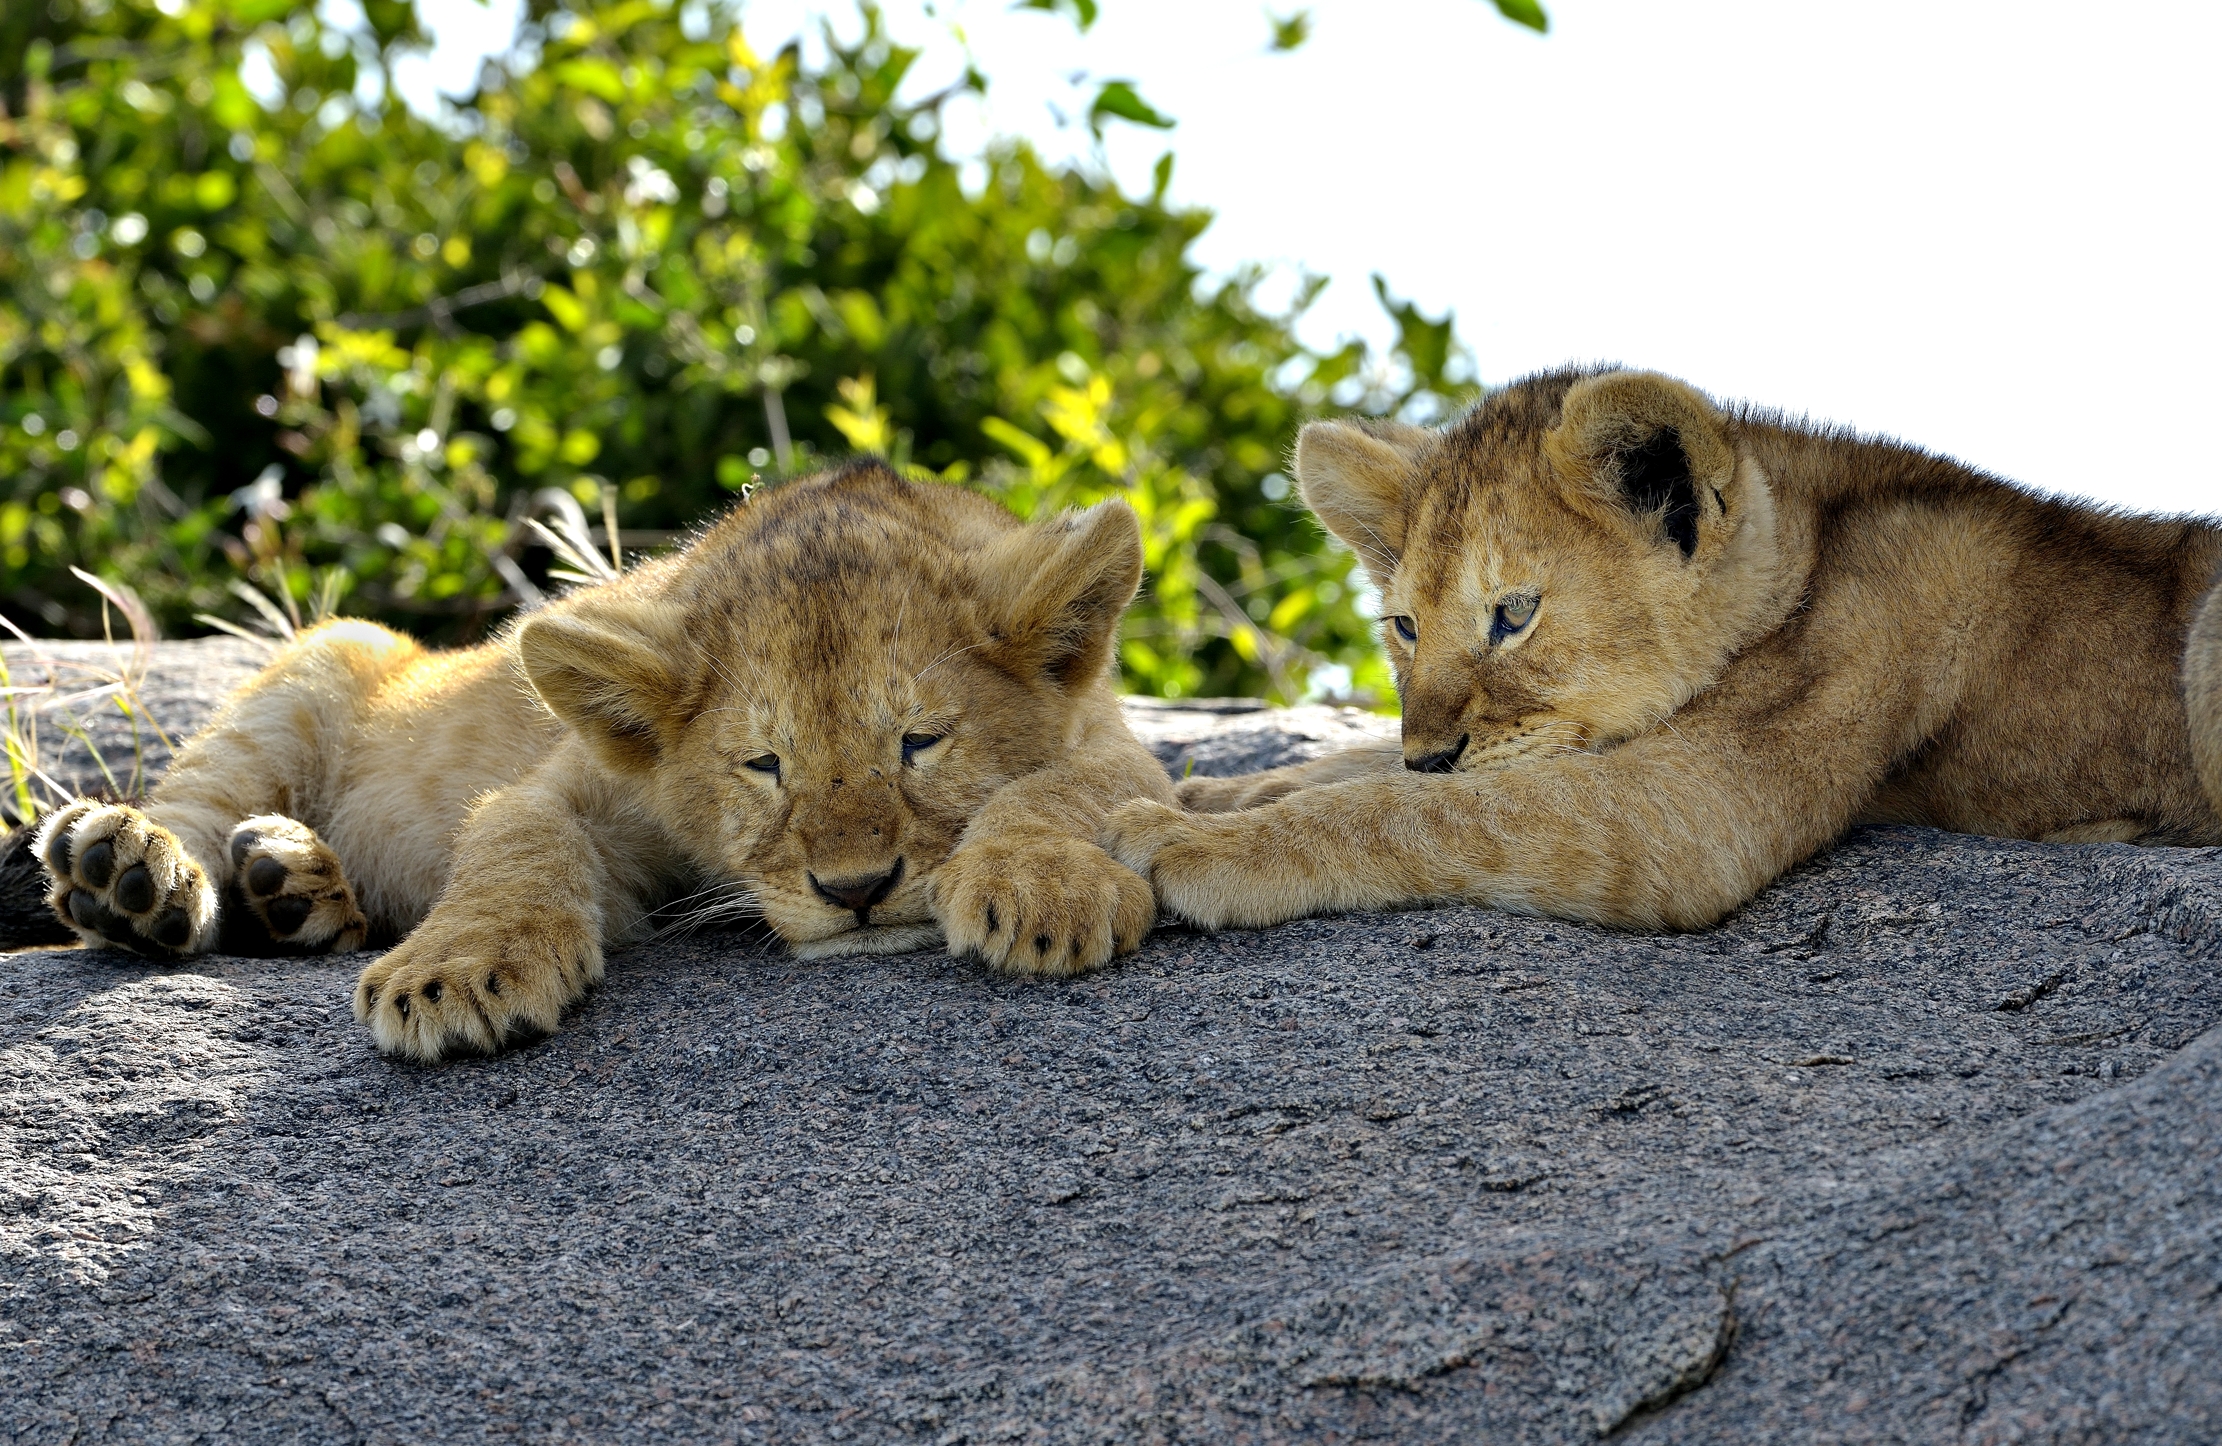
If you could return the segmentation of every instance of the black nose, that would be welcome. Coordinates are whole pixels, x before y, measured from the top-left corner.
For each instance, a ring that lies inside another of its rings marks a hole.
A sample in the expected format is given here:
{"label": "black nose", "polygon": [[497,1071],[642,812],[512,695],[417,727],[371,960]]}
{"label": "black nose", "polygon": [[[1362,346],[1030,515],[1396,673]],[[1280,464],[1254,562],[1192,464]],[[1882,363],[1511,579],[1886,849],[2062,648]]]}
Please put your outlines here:
{"label": "black nose", "polygon": [[904,872],[904,861],[899,858],[891,869],[879,875],[828,881],[821,881],[813,874],[808,875],[812,887],[819,895],[837,906],[863,914],[886,898],[898,884]]}
{"label": "black nose", "polygon": [[1455,744],[1443,750],[1417,758],[1407,758],[1404,765],[1408,770],[1423,773],[1448,773],[1453,771],[1457,761],[1468,745],[1470,734],[1462,734]]}

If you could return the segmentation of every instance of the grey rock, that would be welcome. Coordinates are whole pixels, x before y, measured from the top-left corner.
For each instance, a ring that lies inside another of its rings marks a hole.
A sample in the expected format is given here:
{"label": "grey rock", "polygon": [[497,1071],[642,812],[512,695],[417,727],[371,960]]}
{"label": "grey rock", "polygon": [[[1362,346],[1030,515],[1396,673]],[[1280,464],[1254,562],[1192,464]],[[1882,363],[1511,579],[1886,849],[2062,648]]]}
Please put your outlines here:
{"label": "grey rock", "polygon": [[[1005,980],[939,954],[804,966],[755,935],[702,935],[629,952],[555,1037],[507,1057],[424,1070],[377,1057],[346,1008],[361,960],[199,960],[178,968],[66,950],[0,960],[0,1437],[10,1440],[1460,1441],[2208,1441],[2222,1438],[2222,940],[2222,853],[2033,845],[1901,829],[1859,831],[1703,935],[1636,935],[1457,906],[1206,937],[1168,928],[1106,972],[1062,984]],[[1231,771],[1380,735],[1366,716],[1140,706],[1135,723],[1176,770]],[[227,684],[207,645],[184,645],[156,670],[183,718]]]}
{"label": "grey rock", "polygon": [[225,695],[262,665],[271,649],[239,638],[222,637],[153,644],[147,661],[137,661],[131,645],[69,641],[0,643],[0,660],[13,687],[47,690],[33,728],[40,769],[59,783],[85,791],[102,788],[123,796],[144,791],[168,764],[172,745],[203,724]]}

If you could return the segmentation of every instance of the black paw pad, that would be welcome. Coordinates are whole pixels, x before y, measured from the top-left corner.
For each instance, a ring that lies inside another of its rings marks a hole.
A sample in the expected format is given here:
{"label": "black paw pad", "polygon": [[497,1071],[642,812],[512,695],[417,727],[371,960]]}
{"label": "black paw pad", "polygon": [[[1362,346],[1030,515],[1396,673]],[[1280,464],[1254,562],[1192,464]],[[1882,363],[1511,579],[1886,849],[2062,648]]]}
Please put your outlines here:
{"label": "black paw pad", "polygon": [[245,831],[234,836],[230,845],[231,862],[235,870],[245,867],[247,855],[260,838],[260,834],[250,831]]}
{"label": "black paw pad", "polygon": [[249,891],[257,897],[266,897],[276,893],[282,888],[288,877],[288,871],[285,865],[274,858],[265,857],[257,860],[247,871],[246,880]]}
{"label": "black paw pad", "polygon": [[47,853],[47,861],[52,872],[59,878],[66,878],[70,873],[71,841],[68,829],[56,829],[50,840]]}
{"label": "black paw pad", "polygon": [[75,890],[68,897],[67,907],[71,917],[82,928],[96,932],[113,942],[126,945],[133,945],[139,942],[126,917],[104,904],[93,894],[84,890]]}
{"label": "black paw pad", "polygon": [[297,931],[306,921],[313,908],[312,900],[297,896],[278,898],[266,906],[265,915],[269,927],[275,936],[287,936]]}
{"label": "black paw pad", "polygon": [[153,921],[149,932],[155,942],[167,948],[176,949],[182,948],[188,941],[191,931],[190,918],[182,908],[171,908],[160,915]]}
{"label": "black paw pad", "polygon": [[106,888],[114,876],[114,846],[110,840],[103,839],[88,847],[78,861],[78,869],[85,881],[95,888]]}
{"label": "black paw pad", "polygon": [[144,913],[151,908],[155,900],[155,890],[151,874],[143,863],[133,865],[117,879],[114,889],[115,903],[126,912],[134,914]]}

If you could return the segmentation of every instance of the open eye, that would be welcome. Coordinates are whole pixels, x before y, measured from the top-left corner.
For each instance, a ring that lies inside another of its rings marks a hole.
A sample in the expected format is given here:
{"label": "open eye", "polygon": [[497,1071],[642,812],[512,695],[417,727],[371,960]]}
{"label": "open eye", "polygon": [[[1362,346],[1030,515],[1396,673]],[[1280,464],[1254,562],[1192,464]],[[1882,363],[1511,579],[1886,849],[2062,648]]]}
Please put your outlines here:
{"label": "open eye", "polygon": [[933,747],[943,741],[947,735],[922,732],[906,733],[902,739],[902,754],[905,765],[911,763],[917,754]]}
{"label": "open eye", "polygon": [[1417,635],[1416,623],[1410,616],[1398,615],[1391,619],[1397,634],[1407,642],[1416,641]]}
{"label": "open eye", "polygon": [[1496,607],[1492,618],[1490,642],[1493,644],[1518,633],[1525,629],[1533,619],[1539,606],[1539,598],[1531,595],[1508,599]]}
{"label": "open eye", "polygon": [[744,760],[743,766],[751,770],[777,777],[780,771],[780,760],[776,754],[767,753]]}

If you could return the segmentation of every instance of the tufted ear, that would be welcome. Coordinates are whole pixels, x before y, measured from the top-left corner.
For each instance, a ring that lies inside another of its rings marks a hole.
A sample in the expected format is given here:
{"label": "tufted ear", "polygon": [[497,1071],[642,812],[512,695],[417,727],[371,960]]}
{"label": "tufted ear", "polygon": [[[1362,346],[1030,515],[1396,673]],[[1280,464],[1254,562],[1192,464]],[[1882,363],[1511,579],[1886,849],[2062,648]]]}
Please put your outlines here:
{"label": "tufted ear", "polygon": [[1436,442],[1436,434],[1426,429],[1388,421],[1326,421],[1307,424],[1298,435],[1294,464],[1304,501],[1335,536],[1354,549],[1377,576],[1385,577],[1393,569],[1404,546],[1406,502],[1414,471]]}
{"label": "tufted ear", "polygon": [[662,651],[643,633],[618,622],[565,613],[536,616],[525,622],[517,636],[518,653],[532,688],[557,716],[581,733],[612,765],[631,771],[653,766],[663,745],[684,721],[676,710],[677,685]]}
{"label": "tufted ear", "polygon": [[1732,504],[1737,458],[1721,416],[1707,399],[1685,384],[1653,372],[1613,372],[1576,382],[1564,399],[1561,424],[1545,439],[1545,449],[1564,472],[1588,479],[1594,489],[1639,518],[1689,558],[1699,548],[1701,521],[1721,519]]}
{"label": "tufted ear", "polygon": [[1022,678],[1046,676],[1063,689],[1076,690],[1094,682],[1108,665],[1119,619],[1139,588],[1143,565],[1139,520],[1127,502],[1113,499],[1081,512],[1062,514],[1007,534],[990,549],[980,566],[996,637],[995,658],[1005,669]]}

